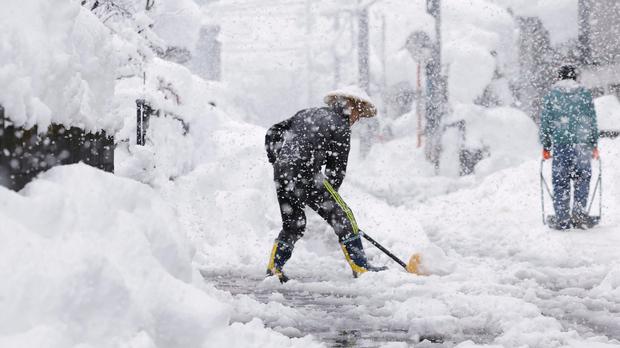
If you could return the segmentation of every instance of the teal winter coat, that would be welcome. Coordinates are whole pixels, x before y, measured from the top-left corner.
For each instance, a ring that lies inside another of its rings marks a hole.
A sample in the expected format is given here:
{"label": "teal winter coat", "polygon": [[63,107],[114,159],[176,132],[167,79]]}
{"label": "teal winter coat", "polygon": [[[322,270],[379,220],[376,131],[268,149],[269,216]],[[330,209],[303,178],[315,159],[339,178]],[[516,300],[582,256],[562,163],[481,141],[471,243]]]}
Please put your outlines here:
{"label": "teal winter coat", "polygon": [[590,91],[573,80],[561,80],[552,86],[551,90],[543,99],[541,118],[540,139],[545,150],[551,150],[553,146],[572,145],[578,144],[587,146],[593,148],[597,146],[598,138],[598,130],[595,110],[592,95]]}

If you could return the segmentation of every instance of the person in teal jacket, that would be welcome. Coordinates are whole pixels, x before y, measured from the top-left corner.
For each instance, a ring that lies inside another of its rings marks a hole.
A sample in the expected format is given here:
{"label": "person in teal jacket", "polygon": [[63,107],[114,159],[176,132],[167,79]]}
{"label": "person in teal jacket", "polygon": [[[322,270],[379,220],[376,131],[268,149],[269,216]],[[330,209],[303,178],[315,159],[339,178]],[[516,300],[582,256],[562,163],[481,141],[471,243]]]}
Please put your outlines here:
{"label": "person in teal jacket", "polygon": [[[588,227],[588,218],[586,210],[591,176],[591,158],[598,159],[598,128],[592,94],[589,90],[577,83],[577,69],[571,65],[565,65],[560,68],[558,75],[559,81],[554,84],[543,100],[541,118],[540,137],[543,147],[543,159],[547,160],[553,157],[552,168],[553,200],[556,219],[552,227],[559,229],[567,229],[572,227],[583,228]],[[571,180],[574,187],[572,213],[570,209],[570,192]]]}

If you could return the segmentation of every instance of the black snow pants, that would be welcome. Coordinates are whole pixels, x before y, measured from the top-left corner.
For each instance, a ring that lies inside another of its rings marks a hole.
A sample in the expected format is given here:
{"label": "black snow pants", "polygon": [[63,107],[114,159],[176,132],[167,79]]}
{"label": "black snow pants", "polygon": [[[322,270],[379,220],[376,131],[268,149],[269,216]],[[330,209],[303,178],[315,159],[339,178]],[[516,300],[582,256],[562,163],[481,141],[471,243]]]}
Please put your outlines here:
{"label": "black snow pants", "polygon": [[358,227],[352,212],[322,173],[317,173],[313,175],[305,175],[293,170],[281,170],[275,169],[275,177],[277,196],[279,203],[283,226],[278,238],[280,242],[286,243],[292,249],[295,243],[303,236],[306,225],[306,218],[303,207],[308,206],[318,213],[334,230],[341,243],[358,234]]}

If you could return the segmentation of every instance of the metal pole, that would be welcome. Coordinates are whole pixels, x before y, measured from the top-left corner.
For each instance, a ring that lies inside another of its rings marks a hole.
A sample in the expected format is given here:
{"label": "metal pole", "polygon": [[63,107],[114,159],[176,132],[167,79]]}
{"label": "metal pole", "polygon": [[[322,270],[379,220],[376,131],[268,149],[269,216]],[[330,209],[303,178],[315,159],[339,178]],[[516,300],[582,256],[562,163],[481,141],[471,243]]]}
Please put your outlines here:
{"label": "metal pole", "polygon": [[416,80],[416,103],[417,125],[417,148],[420,148],[422,145],[422,133],[423,135],[422,126],[422,102],[421,79],[421,63],[419,62],[417,63]]}
{"label": "metal pole", "polygon": [[387,104],[385,96],[387,95],[387,63],[386,40],[386,22],[385,15],[382,15],[382,29],[381,34],[382,41],[381,39],[382,63],[382,108],[383,112],[382,113],[384,116],[387,115]]}
{"label": "metal pole", "polygon": [[[332,49],[334,57],[334,80],[333,89],[337,89],[339,87],[341,80],[341,60],[338,51],[335,46],[340,43],[335,42]],[[335,15],[333,27],[335,33],[340,34],[340,20],[339,13]]]}
{"label": "metal pole", "polygon": [[590,16],[591,8],[591,0],[578,0],[578,47],[580,58],[580,64],[587,65],[592,63],[591,38]]}
{"label": "metal pole", "polygon": [[312,47],[311,43],[312,29],[311,0],[306,0],[305,4],[306,20],[306,24],[305,28],[306,32],[305,45],[306,68],[307,88],[307,103],[309,106],[312,102],[313,96],[313,85],[312,76],[313,66],[312,53],[311,51]]}
{"label": "metal pole", "polygon": [[543,169],[544,159],[542,159],[540,163],[540,195],[541,199],[542,219],[543,225],[546,225],[545,211],[544,198],[544,192],[543,188],[544,182]]}
{"label": "metal pole", "polygon": [[[369,53],[369,29],[368,6],[359,9],[358,34],[358,85],[370,95]],[[363,159],[369,153],[372,146],[372,138],[377,127],[376,120],[372,119],[363,124],[363,129],[360,136],[360,152]]]}
{"label": "metal pole", "polygon": [[2,133],[5,126],[4,124],[5,120],[4,122],[5,117],[4,112],[5,114],[4,108],[1,104],[0,107],[0,138],[3,134]]}
{"label": "metal pole", "polygon": [[149,118],[152,112],[152,110],[143,98],[136,100],[137,110],[137,117],[136,140],[136,145],[146,145],[146,130],[147,132]]}
{"label": "metal pole", "polygon": [[359,85],[363,89],[369,94],[369,41],[368,14],[368,9],[365,7],[359,11],[358,36],[358,55]]}
{"label": "metal pole", "polygon": [[439,160],[441,149],[441,142],[442,130],[440,126],[442,117],[444,112],[444,106],[446,99],[445,83],[442,75],[441,54],[441,0],[427,0],[427,10],[435,19],[435,43],[433,46],[431,59],[426,66],[426,70],[428,90],[428,97],[425,132],[427,137],[425,149],[426,157],[435,167],[437,173],[439,169]]}

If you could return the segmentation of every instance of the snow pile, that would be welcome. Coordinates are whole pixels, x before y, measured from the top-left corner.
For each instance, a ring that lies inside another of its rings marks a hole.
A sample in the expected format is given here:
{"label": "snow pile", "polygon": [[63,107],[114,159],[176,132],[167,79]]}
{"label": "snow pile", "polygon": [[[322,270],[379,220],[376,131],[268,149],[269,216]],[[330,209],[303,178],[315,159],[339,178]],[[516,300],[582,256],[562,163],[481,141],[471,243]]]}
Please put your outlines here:
{"label": "snow pile", "polygon": [[24,345],[42,333],[51,340],[50,346],[71,346],[82,343],[99,346],[142,343],[146,346],[199,346],[212,331],[224,328],[229,314],[227,308],[191,285],[194,275],[191,268],[193,250],[183,234],[173,210],[147,186],[104,173],[83,165],[54,168],[25,189],[23,196],[4,189],[0,190],[2,209],[1,227],[2,241],[2,295],[0,324],[6,345]]}
{"label": "snow pile", "polygon": [[620,264],[612,265],[611,269],[599,285],[592,289],[591,294],[612,300],[620,301]]}
{"label": "snow pile", "polygon": [[362,160],[359,156],[359,149],[355,145],[351,151],[351,159],[347,173],[347,181],[372,193],[390,204],[399,205],[411,200],[422,201],[430,197],[440,195],[472,184],[472,178],[455,179],[447,176],[436,176],[433,165],[425,159],[424,148],[417,148],[417,140],[415,136],[410,135],[382,143],[375,144],[366,158]]}
{"label": "snow pile", "polygon": [[0,103],[5,107],[7,115],[16,125],[30,127],[37,124],[43,129],[53,122],[95,130],[103,129],[112,131],[120,127],[120,118],[107,115],[108,102],[113,96],[118,56],[115,51],[116,43],[109,31],[99,20],[75,1],[55,1],[36,0],[24,2],[5,2],[0,13]]}
{"label": "snow pile", "polygon": [[[272,172],[262,146],[265,131],[261,128],[229,120],[212,133],[213,147],[208,150],[214,155],[211,161],[200,166],[190,173],[178,179],[168,193],[179,203],[182,220],[191,228],[192,237],[202,246],[203,258],[217,268],[254,266],[266,266],[269,246],[275,236],[267,236],[268,224],[274,224],[279,217],[273,184],[270,178]],[[259,257],[254,260],[253,255]]]}
{"label": "snow pile", "polygon": [[[235,123],[243,114],[232,101],[234,94],[226,86],[216,82],[205,81],[193,74],[184,66],[154,57],[144,68],[146,78],[136,76],[119,81],[116,87],[114,113],[127,116],[123,127],[117,134],[118,145],[115,153],[116,173],[122,176],[130,177],[145,183],[161,186],[215,159],[220,148],[215,132],[226,128],[226,123]],[[150,117],[145,146],[136,146],[136,99],[144,99],[157,112]],[[260,149],[262,159],[262,145],[256,143]]]}
{"label": "snow pile", "polygon": [[[468,149],[484,149],[488,156],[475,166],[476,175],[482,177],[500,170],[518,165],[528,160],[535,158],[539,153],[540,147],[538,137],[538,127],[526,114],[517,109],[508,107],[488,108],[461,105],[460,108],[455,109],[455,113],[462,117],[466,122],[467,131],[465,144]],[[459,163],[457,159],[448,163]]]}
{"label": "snow pile", "polygon": [[[394,120],[390,126],[394,139],[374,145],[366,158],[359,158],[359,151],[355,145],[351,152],[349,172],[354,173],[346,179],[393,204],[403,204],[410,200],[419,201],[476,184],[489,175],[506,168],[515,167],[538,156],[540,150],[537,125],[522,112],[510,107],[486,108],[471,104],[459,104],[451,118],[447,122],[464,119],[466,131],[464,142],[456,127],[448,128],[442,139],[443,152],[441,158],[439,176],[435,174],[435,170],[424,154],[424,144],[418,149],[415,122],[415,112],[408,113]],[[475,167],[475,175],[468,177],[459,177],[459,152],[462,146],[467,149],[481,149],[484,157]]]}
{"label": "snow pile", "polygon": [[[285,346],[311,344],[310,339],[292,341],[256,323],[227,327],[231,309],[201,290],[202,277],[192,270],[193,248],[186,238],[174,209],[149,187],[127,179],[119,178],[83,165],[53,168],[19,194],[0,188],[0,266],[0,342],[0,346],[27,347],[31,346],[64,347],[70,346],[193,347],[208,346],[214,341],[235,343],[237,347],[270,345]],[[231,334],[237,335],[234,342],[228,340]]]}

